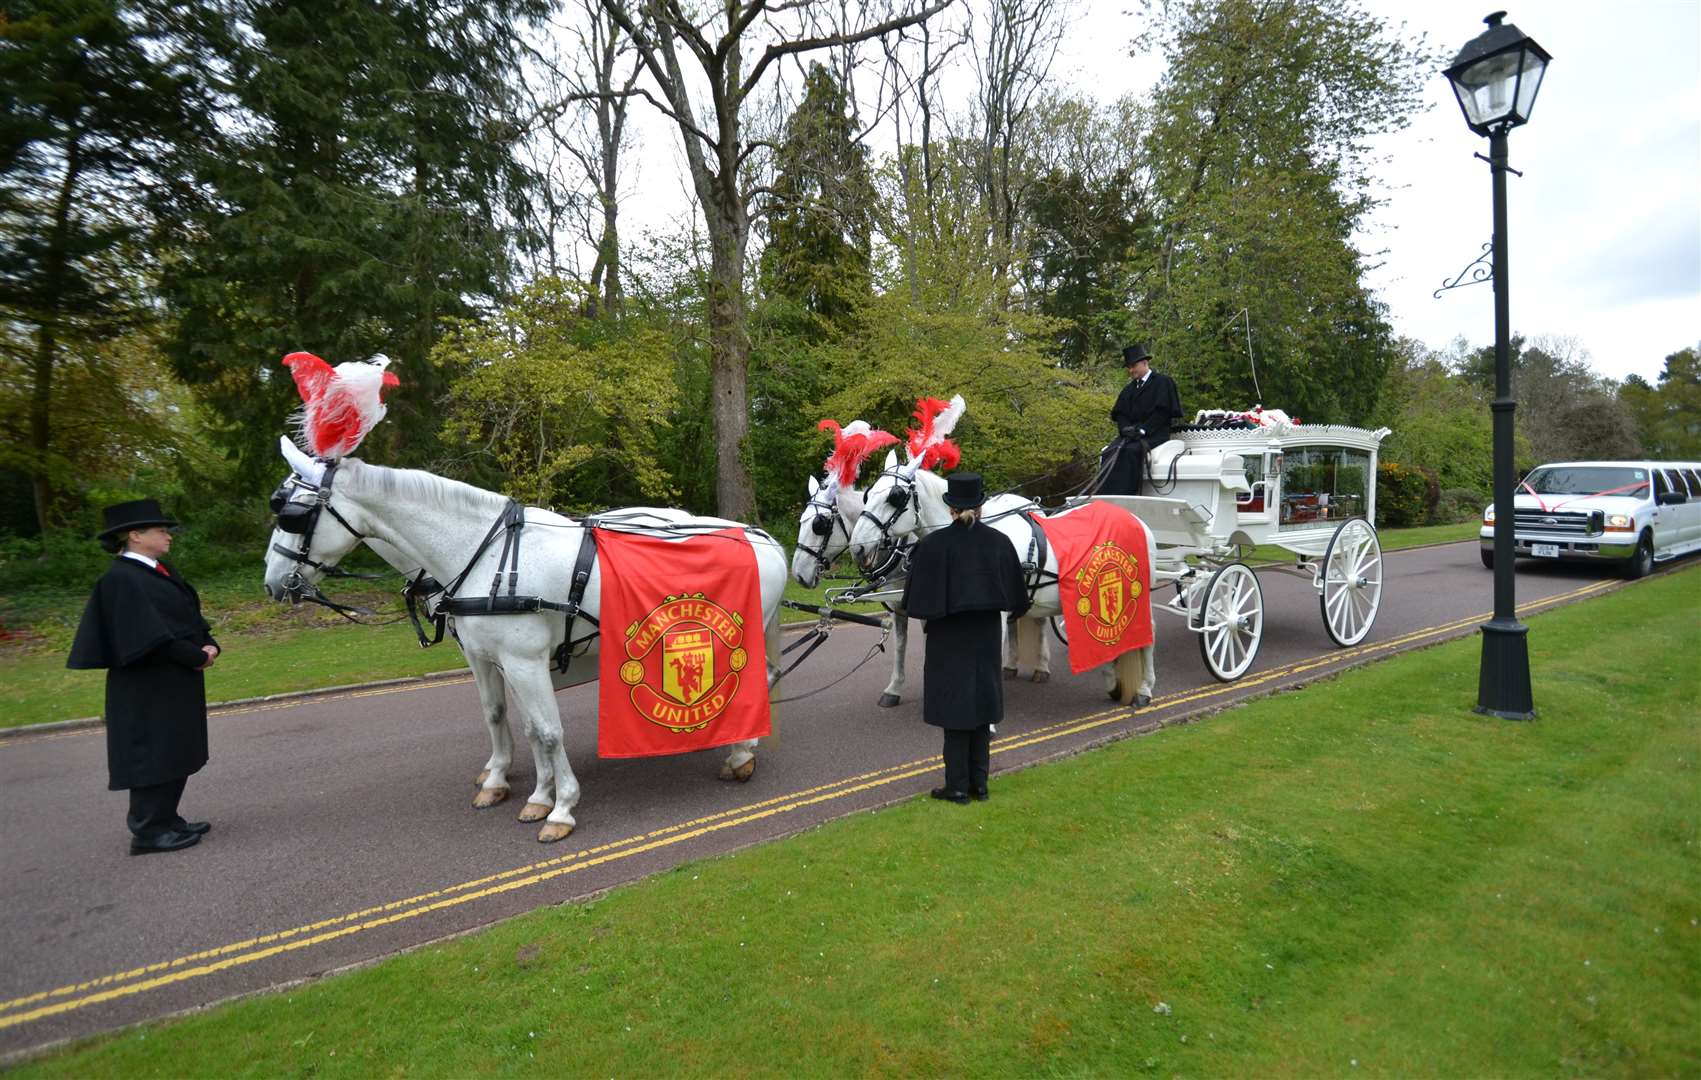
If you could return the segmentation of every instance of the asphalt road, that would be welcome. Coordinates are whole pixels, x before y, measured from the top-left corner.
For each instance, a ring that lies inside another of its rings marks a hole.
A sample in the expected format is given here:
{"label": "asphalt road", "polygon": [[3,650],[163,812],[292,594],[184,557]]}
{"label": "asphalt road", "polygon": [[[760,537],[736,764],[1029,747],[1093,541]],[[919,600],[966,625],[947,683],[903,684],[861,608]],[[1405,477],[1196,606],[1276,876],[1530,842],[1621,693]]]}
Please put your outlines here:
{"label": "asphalt road", "polygon": [[[516,735],[515,798],[490,810],[472,810],[473,781],[489,750],[470,677],[215,711],[211,724],[211,764],[189,782],[182,812],[215,825],[203,844],[183,852],[134,858],[127,855],[126,793],[105,791],[104,741],[99,729],[0,737],[0,814],[5,823],[0,903],[0,1056],[144,1020],[356,964],[533,908],[579,898],[694,859],[738,849],[833,818],[916,796],[939,782],[938,733],[920,722],[921,633],[913,633],[905,701],[894,710],[874,707],[889,672],[883,657],[817,696],[782,708],[748,785],[717,781],[722,751],[644,760],[600,760],[595,757],[594,685],[560,693],[569,754],[584,791],[572,837],[545,847],[515,817],[533,780],[523,738]],[[1213,681],[1179,618],[1158,615],[1158,683],[1153,707],[1136,711],[1108,702],[1098,675],[1072,676],[1058,647],[1050,684],[1007,683],[1007,715],[993,743],[994,798],[998,773],[1213,711],[1240,698],[1299,683],[1406,648],[1473,633],[1491,607],[1491,580],[1469,542],[1385,555],[1388,572],[1378,622],[1360,647],[1337,650],[1323,631],[1315,590],[1295,576],[1263,572],[1267,630],[1254,668],[1235,685]],[[1620,584],[1581,568],[1526,565],[1517,578],[1522,612],[1599,594]],[[782,686],[791,695],[828,683],[864,656],[878,632],[846,625]]]}

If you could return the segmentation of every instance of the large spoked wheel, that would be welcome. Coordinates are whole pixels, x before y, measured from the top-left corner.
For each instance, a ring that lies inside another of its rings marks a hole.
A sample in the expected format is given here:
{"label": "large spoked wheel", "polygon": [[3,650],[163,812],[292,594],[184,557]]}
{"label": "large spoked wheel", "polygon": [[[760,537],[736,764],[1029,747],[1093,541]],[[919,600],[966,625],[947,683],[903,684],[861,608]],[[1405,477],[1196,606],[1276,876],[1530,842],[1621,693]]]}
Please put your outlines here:
{"label": "large spoked wheel", "polygon": [[1363,518],[1352,518],[1343,523],[1332,536],[1324,556],[1320,600],[1322,618],[1330,638],[1340,647],[1352,646],[1363,640],[1373,625],[1379,607],[1382,584],[1382,553],[1374,528]]}
{"label": "large spoked wheel", "polygon": [[1234,562],[1221,567],[1210,578],[1204,589],[1198,625],[1198,641],[1202,659],[1215,678],[1226,683],[1237,679],[1249,669],[1257,653],[1262,636],[1263,612],[1261,588],[1254,573],[1242,563]]}

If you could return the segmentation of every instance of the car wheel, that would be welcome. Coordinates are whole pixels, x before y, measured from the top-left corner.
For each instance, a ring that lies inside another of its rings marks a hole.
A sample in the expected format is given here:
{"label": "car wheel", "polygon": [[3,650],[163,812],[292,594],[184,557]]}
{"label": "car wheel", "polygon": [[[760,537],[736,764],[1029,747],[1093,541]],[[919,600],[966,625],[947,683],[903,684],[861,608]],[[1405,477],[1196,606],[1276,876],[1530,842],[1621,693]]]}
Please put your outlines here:
{"label": "car wheel", "polygon": [[1494,552],[1490,549],[1480,549],[1480,556],[1482,564],[1485,568],[1493,569],[1495,563]]}
{"label": "car wheel", "polygon": [[1635,552],[1625,565],[1625,576],[1632,580],[1644,578],[1651,572],[1654,560],[1651,536],[1644,532],[1639,541]]}

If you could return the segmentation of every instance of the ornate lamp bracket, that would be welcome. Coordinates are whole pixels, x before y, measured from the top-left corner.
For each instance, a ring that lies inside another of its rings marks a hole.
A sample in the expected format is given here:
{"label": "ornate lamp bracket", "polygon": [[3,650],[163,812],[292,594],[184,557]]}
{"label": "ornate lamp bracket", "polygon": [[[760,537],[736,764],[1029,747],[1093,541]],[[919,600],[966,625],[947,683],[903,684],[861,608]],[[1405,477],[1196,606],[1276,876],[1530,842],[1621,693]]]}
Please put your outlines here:
{"label": "ornate lamp bracket", "polygon": [[1446,282],[1432,294],[1432,298],[1439,299],[1444,291],[1490,281],[1493,277],[1492,260],[1493,246],[1492,242],[1485,242],[1478,257],[1468,264],[1452,279]]}

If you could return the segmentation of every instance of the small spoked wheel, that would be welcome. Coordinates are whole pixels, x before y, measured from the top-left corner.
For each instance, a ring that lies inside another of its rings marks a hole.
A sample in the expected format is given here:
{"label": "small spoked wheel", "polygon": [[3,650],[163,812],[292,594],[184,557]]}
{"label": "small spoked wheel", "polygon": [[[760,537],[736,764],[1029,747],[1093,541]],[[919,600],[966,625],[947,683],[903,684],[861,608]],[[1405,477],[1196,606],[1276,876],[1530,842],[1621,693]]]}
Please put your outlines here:
{"label": "small spoked wheel", "polygon": [[1226,683],[1237,679],[1250,668],[1261,642],[1263,623],[1263,610],[1261,589],[1254,573],[1242,563],[1234,562],[1223,566],[1214,572],[1203,590],[1202,605],[1197,621],[1198,641],[1202,659],[1215,678]]}
{"label": "small spoked wheel", "polygon": [[1374,529],[1364,518],[1352,518],[1342,523],[1332,536],[1323,559],[1320,604],[1323,622],[1330,637],[1340,647],[1352,646],[1363,640],[1373,625],[1379,607],[1382,584],[1382,552]]}

